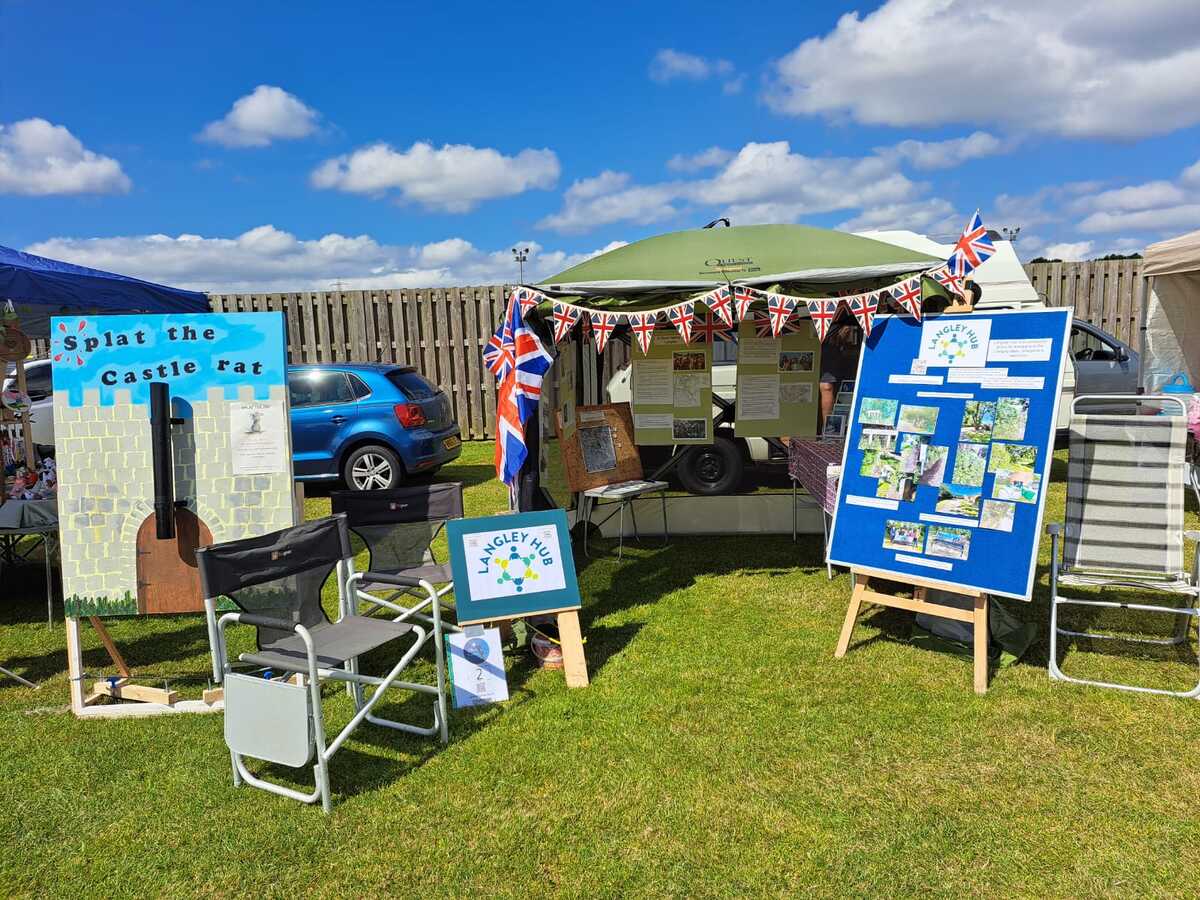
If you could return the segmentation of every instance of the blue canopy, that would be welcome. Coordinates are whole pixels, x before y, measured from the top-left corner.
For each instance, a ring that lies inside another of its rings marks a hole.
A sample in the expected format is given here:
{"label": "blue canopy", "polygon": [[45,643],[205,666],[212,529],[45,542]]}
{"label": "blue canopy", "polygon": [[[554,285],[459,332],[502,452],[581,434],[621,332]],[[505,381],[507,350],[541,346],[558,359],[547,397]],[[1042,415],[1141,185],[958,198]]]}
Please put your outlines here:
{"label": "blue canopy", "polygon": [[34,255],[0,246],[0,300],[11,300],[17,305],[24,332],[35,337],[48,335],[48,320],[50,315],[150,312],[157,313],[210,312],[209,302],[205,293],[183,290]]}

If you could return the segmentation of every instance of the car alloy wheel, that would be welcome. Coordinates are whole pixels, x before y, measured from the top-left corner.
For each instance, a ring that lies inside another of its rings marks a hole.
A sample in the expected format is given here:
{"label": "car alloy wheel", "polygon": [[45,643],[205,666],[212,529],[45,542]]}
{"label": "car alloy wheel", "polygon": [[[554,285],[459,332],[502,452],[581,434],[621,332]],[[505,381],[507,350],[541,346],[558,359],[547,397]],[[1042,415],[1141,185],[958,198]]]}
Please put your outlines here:
{"label": "car alloy wheel", "polygon": [[380,454],[369,452],[363,454],[354,461],[351,470],[351,480],[354,488],[358,490],[376,490],[388,488],[393,483],[394,473],[392,463]]}

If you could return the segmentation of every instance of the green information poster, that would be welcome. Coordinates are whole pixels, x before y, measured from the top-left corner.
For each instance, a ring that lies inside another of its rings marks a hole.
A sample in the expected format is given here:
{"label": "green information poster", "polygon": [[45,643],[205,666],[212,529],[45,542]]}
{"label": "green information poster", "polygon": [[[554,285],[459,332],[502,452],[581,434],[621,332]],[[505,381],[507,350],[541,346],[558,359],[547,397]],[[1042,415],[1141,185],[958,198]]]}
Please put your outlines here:
{"label": "green information poster", "polygon": [[701,342],[685,344],[676,330],[669,326],[656,329],[649,352],[644,355],[636,348],[632,354],[632,409],[636,442],[643,445],[708,444],[712,442],[712,408],[711,345]]}
{"label": "green information poster", "polygon": [[815,436],[819,398],[820,343],[812,328],[803,322],[799,331],[785,333],[778,337],[759,336],[760,320],[750,317],[739,323],[737,360],[737,410],[735,433],[742,437]]}

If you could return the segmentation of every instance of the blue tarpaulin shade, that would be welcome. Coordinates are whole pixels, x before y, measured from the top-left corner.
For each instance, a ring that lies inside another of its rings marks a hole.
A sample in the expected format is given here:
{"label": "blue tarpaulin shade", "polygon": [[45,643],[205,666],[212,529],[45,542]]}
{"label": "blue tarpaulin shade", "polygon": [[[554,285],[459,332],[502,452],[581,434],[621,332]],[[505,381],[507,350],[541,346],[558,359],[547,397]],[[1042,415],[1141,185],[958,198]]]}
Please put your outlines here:
{"label": "blue tarpaulin shade", "polygon": [[24,332],[32,337],[44,337],[49,333],[48,322],[51,315],[74,314],[208,312],[211,306],[204,293],[179,289],[47,258],[0,246],[0,300],[12,300],[16,306]]}

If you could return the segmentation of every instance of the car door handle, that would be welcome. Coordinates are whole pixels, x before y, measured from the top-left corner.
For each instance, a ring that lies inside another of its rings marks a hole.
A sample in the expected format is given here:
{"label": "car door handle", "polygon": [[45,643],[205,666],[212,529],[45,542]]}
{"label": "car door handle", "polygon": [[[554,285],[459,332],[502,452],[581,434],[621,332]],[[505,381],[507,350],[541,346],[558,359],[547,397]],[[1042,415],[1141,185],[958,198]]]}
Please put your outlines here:
{"label": "car door handle", "polygon": [[339,414],[332,416],[330,421],[335,424],[340,424],[346,421],[346,417]]}

